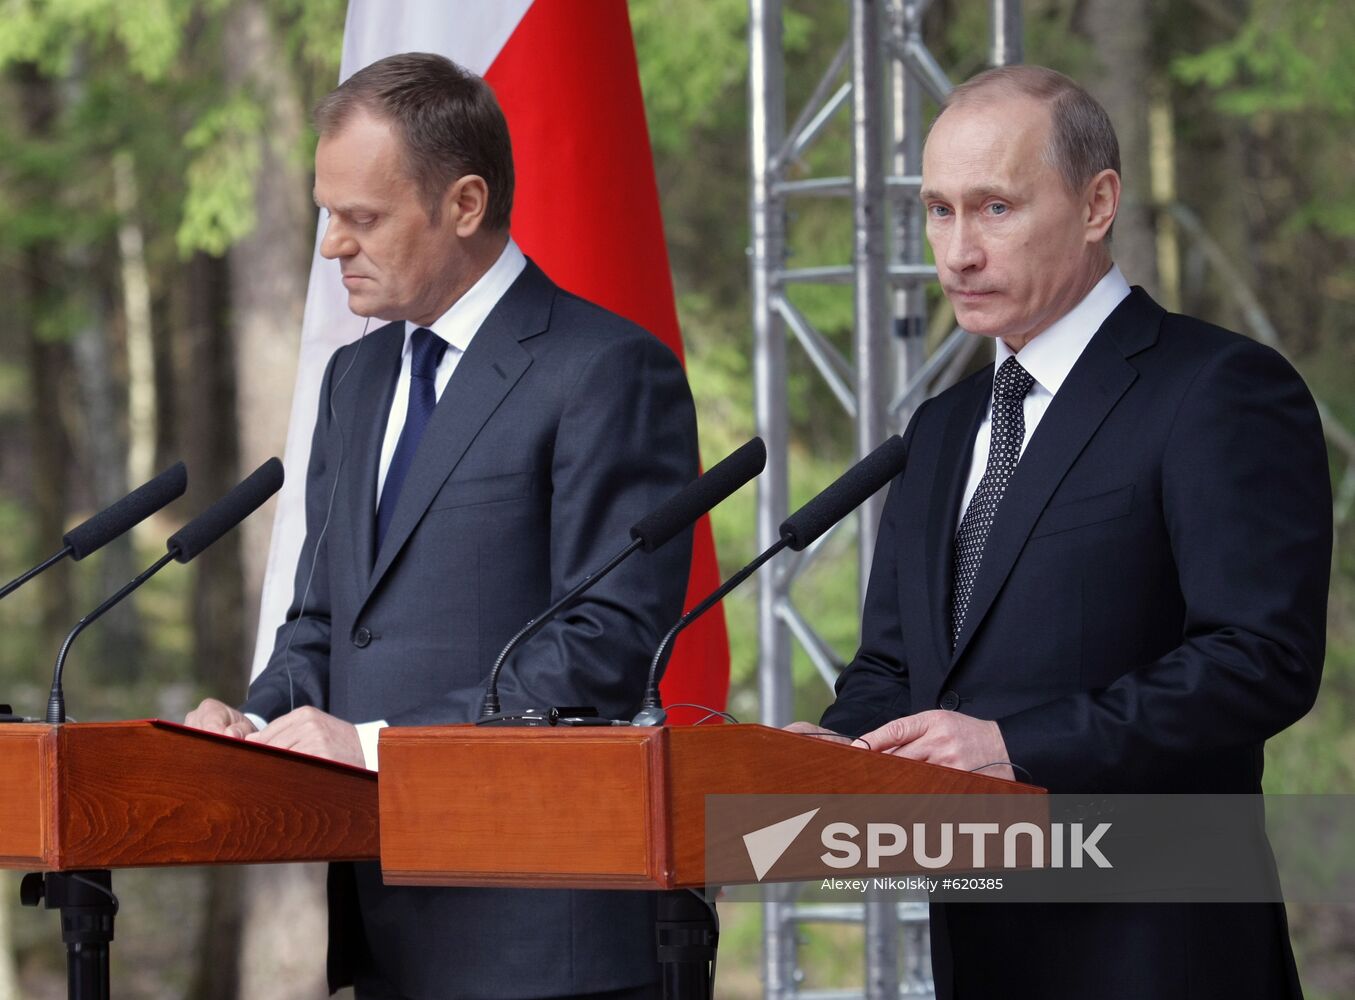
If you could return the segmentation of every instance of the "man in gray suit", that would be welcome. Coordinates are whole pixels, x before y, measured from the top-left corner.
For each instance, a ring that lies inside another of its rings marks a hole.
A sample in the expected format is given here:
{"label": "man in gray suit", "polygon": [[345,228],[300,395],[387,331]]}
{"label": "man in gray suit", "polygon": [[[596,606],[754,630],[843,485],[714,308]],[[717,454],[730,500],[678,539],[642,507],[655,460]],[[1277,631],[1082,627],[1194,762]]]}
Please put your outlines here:
{"label": "man in gray suit", "polygon": [[[475,720],[494,655],[521,625],[626,544],[629,525],[697,475],[695,417],[685,378],[675,355],[645,330],[557,288],[508,236],[514,174],[506,122],[487,84],[439,56],[408,54],[382,60],[352,76],[317,107],[316,202],[329,217],[320,251],[341,265],[352,311],[391,322],[335,353],[325,373],[306,486],[307,535],[297,569],[295,597],[270,659],[240,710],[208,698],[186,721],[202,728],[374,768],[377,734],[383,726],[461,723]],[[330,986],[355,983],[362,998],[657,996],[653,898],[633,893],[385,887],[375,863],[331,867]],[[649,653],[682,609],[691,533],[651,555],[630,560],[509,659],[499,684],[504,711],[556,705],[591,705],[614,717],[636,711]]]}

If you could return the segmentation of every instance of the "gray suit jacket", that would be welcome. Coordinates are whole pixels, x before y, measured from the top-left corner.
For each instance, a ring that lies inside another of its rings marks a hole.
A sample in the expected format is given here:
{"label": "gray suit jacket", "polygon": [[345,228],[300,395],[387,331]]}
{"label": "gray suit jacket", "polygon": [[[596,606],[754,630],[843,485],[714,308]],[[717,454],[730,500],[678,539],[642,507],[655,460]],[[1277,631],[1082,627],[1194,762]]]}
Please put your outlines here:
{"label": "gray suit jacket", "polygon": [[[294,604],[278,633],[271,663],[251,687],[244,709],[271,720],[292,708],[312,704],[353,723],[384,719],[397,726],[473,721],[496,653],[518,628],[626,544],[630,525],[698,474],[694,408],[681,366],[668,348],[642,329],[559,289],[531,262],[472,339],[429,422],[381,548],[374,547],[376,469],[403,341],[400,324],[387,326],[336,352],[324,377],[307,481],[307,535],[298,566]],[[373,973],[409,997],[540,997],[618,989],[655,980],[653,900],[648,894],[384,887],[375,864],[331,871],[331,986]],[[649,656],[664,630],[682,611],[691,547],[690,531],[654,554],[635,556],[508,659],[499,686],[504,710],[589,704],[620,717],[638,708]]]}

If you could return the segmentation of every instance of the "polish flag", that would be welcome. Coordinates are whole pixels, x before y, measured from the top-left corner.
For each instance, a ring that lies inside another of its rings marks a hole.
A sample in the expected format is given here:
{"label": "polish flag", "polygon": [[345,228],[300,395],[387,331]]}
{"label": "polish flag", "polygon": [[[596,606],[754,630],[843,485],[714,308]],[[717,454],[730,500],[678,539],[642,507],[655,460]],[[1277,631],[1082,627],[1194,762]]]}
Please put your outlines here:
{"label": "polish flag", "polygon": [[[562,287],[634,321],[664,341],[681,358],[683,353],[626,0],[349,0],[340,79],[385,56],[406,51],[438,52],[486,79],[498,96],[511,131],[516,175],[512,234],[527,255]],[[286,452],[288,470],[305,470],[324,366],[334,349],[361,336],[365,320],[349,312],[337,264],[319,257],[317,233]],[[724,615],[718,605],[681,635],[661,686],[666,704],[693,703],[723,709],[728,689],[729,655]],[[290,599],[304,528],[304,476],[293,474],[283,488],[272,534],[253,672],[264,668]],[[696,528],[687,606],[718,586],[719,574],[709,521],[704,517]],[[698,713],[676,709],[673,720],[692,721]]]}

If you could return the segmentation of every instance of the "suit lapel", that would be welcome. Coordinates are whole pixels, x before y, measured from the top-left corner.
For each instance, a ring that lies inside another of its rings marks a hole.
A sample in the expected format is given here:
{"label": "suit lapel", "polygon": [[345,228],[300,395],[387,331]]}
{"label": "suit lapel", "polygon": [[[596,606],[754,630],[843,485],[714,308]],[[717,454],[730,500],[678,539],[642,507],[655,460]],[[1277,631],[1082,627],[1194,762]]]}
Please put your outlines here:
{"label": "suit lapel", "polygon": [[411,535],[436,494],[487,421],[531,364],[531,356],[518,342],[547,328],[554,286],[531,262],[489,315],[475,335],[438,402],[416,452],[374,566],[367,593],[374,591]]}
{"label": "suit lapel", "polygon": [[396,380],[399,374],[404,337],[403,324],[397,321],[372,333],[355,348],[359,353],[350,373],[338,368],[334,375],[335,381],[342,380],[336,391],[337,397],[351,399],[351,418],[344,423],[347,444],[345,458],[351,473],[346,476],[346,505],[349,513],[351,536],[356,540],[352,550],[354,579],[365,588],[371,570],[374,544],[375,486],[381,448]]}
{"label": "suit lapel", "polygon": [[944,667],[951,659],[949,606],[953,569],[953,539],[957,529],[957,513],[971,465],[974,440],[990,403],[993,368],[989,365],[973,377],[964,396],[952,409],[945,428],[929,508],[926,528],[929,606],[932,632],[940,665]]}
{"label": "suit lapel", "polygon": [[964,624],[951,660],[952,670],[1004,584],[1035,523],[1064,476],[1113,407],[1138,376],[1127,357],[1155,341],[1163,311],[1138,288],[1117,307],[1085,349],[1047,409],[1015,469],[990,531]]}

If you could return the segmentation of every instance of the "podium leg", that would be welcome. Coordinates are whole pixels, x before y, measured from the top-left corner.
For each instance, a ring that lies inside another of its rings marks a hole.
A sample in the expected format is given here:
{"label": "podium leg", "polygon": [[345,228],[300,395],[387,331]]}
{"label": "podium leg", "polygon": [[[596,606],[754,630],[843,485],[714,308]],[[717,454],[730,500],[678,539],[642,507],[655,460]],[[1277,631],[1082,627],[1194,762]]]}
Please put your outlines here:
{"label": "podium leg", "polygon": [[657,931],[663,1000],[710,1000],[713,996],[713,975],[718,942],[718,928],[713,904],[708,902],[696,890],[673,890],[659,893]]}
{"label": "podium leg", "polygon": [[66,872],[36,873],[25,876],[21,886],[21,901],[26,906],[37,906],[41,900],[45,908],[60,910],[62,937],[67,947],[69,1000],[110,1000],[109,953],[114,934],[114,919],[118,910],[118,901],[111,888],[111,872],[106,869]]}

